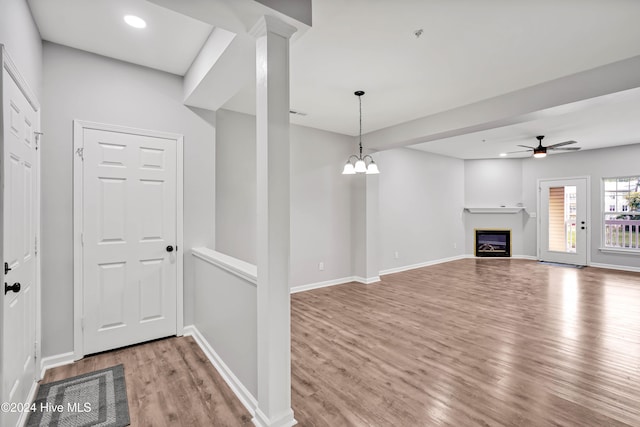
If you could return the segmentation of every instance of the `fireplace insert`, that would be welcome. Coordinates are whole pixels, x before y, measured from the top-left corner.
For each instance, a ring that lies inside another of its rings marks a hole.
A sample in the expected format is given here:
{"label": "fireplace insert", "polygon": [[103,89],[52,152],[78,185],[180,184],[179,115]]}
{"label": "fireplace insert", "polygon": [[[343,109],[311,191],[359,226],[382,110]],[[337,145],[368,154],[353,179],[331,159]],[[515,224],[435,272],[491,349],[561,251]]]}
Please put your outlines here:
{"label": "fireplace insert", "polygon": [[511,257],[511,229],[475,229],[475,256],[480,257]]}

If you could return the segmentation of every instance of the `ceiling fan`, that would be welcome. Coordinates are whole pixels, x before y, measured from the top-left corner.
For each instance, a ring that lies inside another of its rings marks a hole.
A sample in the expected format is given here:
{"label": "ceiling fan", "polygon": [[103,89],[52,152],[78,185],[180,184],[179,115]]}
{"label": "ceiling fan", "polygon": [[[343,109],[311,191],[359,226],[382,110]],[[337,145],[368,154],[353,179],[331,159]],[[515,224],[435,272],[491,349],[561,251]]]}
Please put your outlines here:
{"label": "ceiling fan", "polygon": [[580,147],[564,147],[578,142],[571,140],[558,143],[547,146],[546,147],[542,145],[543,135],[535,137],[538,141],[538,146],[534,147],[523,145],[517,145],[520,147],[527,148],[527,150],[523,150],[507,153],[509,154],[523,152],[533,152],[533,156],[536,158],[544,158],[547,154],[547,150],[560,151],[575,151],[580,150]]}

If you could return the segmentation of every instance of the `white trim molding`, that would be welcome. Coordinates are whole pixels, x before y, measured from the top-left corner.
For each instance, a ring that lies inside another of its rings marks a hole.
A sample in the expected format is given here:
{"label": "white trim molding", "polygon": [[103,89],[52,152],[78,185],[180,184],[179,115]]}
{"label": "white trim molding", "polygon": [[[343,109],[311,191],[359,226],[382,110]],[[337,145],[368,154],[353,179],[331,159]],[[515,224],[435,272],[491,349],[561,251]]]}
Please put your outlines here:
{"label": "white trim molding", "polygon": [[270,419],[259,409],[257,409],[254,416],[252,420],[253,424],[258,427],[290,427],[297,424],[297,420],[294,419],[294,415],[292,410],[290,409],[276,419]]}
{"label": "white trim molding", "polygon": [[536,256],[526,255],[512,255],[512,257],[510,258],[517,259],[521,259],[525,260],[538,261],[538,259]]}
{"label": "white trim molding", "polygon": [[598,248],[598,250],[603,253],[607,253],[623,255],[636,256],[640,255],[640,250],[636,249],[629,249],[609,247],[602,247]]}
{"label": "white trim molding", "polygon": [[420,268],[434,265],[449,262],[467,258],[467,255],[459,255],[457,256],[451,257],[433,260],[415,264],[398,267],[393,268],[380,271],[380,276],[384,275],[396,273]]}
{"label": "white trim molding", "polygon": [[591,267],[609,269],[622,271],[635,272],[640,272],[640,267],[627,266],[621,265],[608,264],[596,263],[592,263],[588,265]]}
{"label": "white trim molding", "polygon": [[465,210],[472,214],[513,214],[518,213],[525,210],[526,208],[522,206],[509,207],[507,206],[501,206],[499,207],[464,207],[464,211]]}
{"label": "white trim molding", "polygon": [[40,360],[40,379],[44,377],[45,373],[50,369],[57,367],[66,365],[74,362],[74,352],[68,352],[57,355],[46,357]]}
{"label": "white trim molding", "polygon": [[75,119],[73,123],[73,237],[74,246],[73,251],[74,324],[73,328],[74,336],[74,360],[79,360],[84,356],[83,311],[83,253],[82,249],[83,217],[83,187],[84,183],[83,170],[84,130],[90,129],[131,134],[165,139],[176,142],[176,244],[177,249],[176,264],[176,332],[178,336],[182,335],[184,328],[184,301],[183,266],[185,253],[183,240],[184,218],[183,195],[184,191],[183,148],[183,135],[159,131],[133,128],[124,126],[100,123]]}
{"label": "white trim molding", "polygon": [[200,332],[195,325],[189,325],[184,328],[184,336],[192,336],[209,360],[244,406],[248,410],[252,417],[254,417],[258,404],[257,400],[247,388],[243,384],[213,348]]}
{"label": "white trim molding", "polygon": [[366,278],[358,276],[353,276],[353,281],[364,284],[371,284],[376,283],[381,281],[381,280],[379,276],[380,275],[372,277]]}
{"label": "white trim molding", "polygon": [[292,294],[321,288],[328,287],[345,284],[357,281],[356,277],[352,276],[331,280],[325,281],[291,287],[290,292]]}
{"label": "white trim molding", "polygon": [[36,112],[40,112],[40,104],[35,94],[19,71],[17,67],[9,55],[6,47],[0,43],[0,49],[2,58],[3,68],[6,69],[9,74],[16,83],[18,87],[24,95],[32,107]]}
{"label": "white trim molding", "polygon": [[[38,382],[34,381],[33,382],[29,391],[26,402],[30,403],[35,401],[36,393],[38,389]],[[18,420],[17,426],[22,427],[26,425],[28,417],[29,411],[23,411],[20,415],[19,419]]]}
{"label": "white trim molding", "polygon": [[192,249],[192,255],[210,264],[214,265],[255,285],[257,285],[257,267],[254,265],[206,247],[197,247]]}
{"label": "white trim molding", "polygon": [[526,255],[513,255],[509,257],[479,257],[472,254],[467,254],[463,257],[465,258],[472,259],[495,260],[504,260],[515,259],[524,260],[539,261],[539,260],[536,256]]}

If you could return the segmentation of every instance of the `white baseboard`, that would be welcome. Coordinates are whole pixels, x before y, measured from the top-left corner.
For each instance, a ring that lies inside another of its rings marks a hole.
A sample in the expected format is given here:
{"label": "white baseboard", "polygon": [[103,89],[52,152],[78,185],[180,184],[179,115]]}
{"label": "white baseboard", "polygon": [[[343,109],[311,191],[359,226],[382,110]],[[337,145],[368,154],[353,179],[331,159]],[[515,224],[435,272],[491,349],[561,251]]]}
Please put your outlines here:
{"label": "white baseboard", "polygon": [[258,406],[257,400],[242,383],[212,347],[200,332],[195,325],[189,325],[184,328],[184,335],[188,336],[192,336],[203,351],[212,364],[220,374],[230,388],[253,417]]}
{"label": "white baseboard", "polygon": [[301,292],[327,287],[355,282],[366,284],[370,284],[378,282],[381,280],[379,276],[369,277],[371,278],[365,278],[358,276],[351,276],[332,280],[304,285],[295,286],[290,289],[290,294]]}
{"label": "white baseboard", "polygon": [[453,261],[467,258],[467,255],[459,255],[453,257],[438,259],[410,265],[398,267],[393,268],[380,271],[380,275],[384,275],[396,273],[415,269],[429,266],[444,263]]}
{"label": "white baseboard", "polygon": [[623,271],[636,272],[640,272],[640,267],[627,266],[617,265],[608,264],[594,263],[590,263],[589,266],[592,267],[610,269]]}
{"label": "white baseboard", "polygon": [[492,260],[490,259],[499,260],[518,259],[527,260],[538,261],[538,258],[536,256],[524,255],[513,255],[510,257],[479,257],[472,254],[466,254],[464,257],[468,259],[475,259]]}
{"label": "white baseboard", "polygon": [[[404,266],[384,270],[380,271],[379,276],[367,278],[356,276],[346,277],[327,281],[295,286],[290,289],[291,294],[327,287],[344,284],[352,282],[356,282],[366,284],[372,284],[380,281],[380,276],[406,271],[429,266],[458,260],[463,259],[475,259],[473,258],[491,259],[486,257],[476,257],[471,254],[464,254],[452,257],[445,258]],[[537,257],[526,255],[514,255],[511,257],[501,257],[498,259],[521,259],[537,261]]]}
{"label": "white baseboard", "polygon": [[75,358],[74,352],[65,353],[53,356],[45,357],[40,360],[40,368],[41,370],[40,375],[40,379],[43,378],[47,370],[57,367],[69,364],[74,362]]}
{"label": "white baseboard", "polygon": [[[38,388],[38,382],[34,380],[33,382],[26,401],[30,403],[35,401],[36,393],[36,392]],[[17,424],[18,427],[22,427],[26,425],[27,419],[28,419],[29,411],[22,411]]]}
{"label": "white baseboard", "polygon": [[320,288],[333,286],[347,283],[351,282],[356,281],[356,278],[352,276],[353,277],[347,277],[321,282],[314,283],[310,284],[296,286],[291,288],[290,291],[291,294]]}
{"label": "white baseboard", "polygon": [[365,278],[358,276],[354,276],[352,281],[353,281],[365,284],[370,284],[378,282],[382,281],[381,280],[379,276],[369,277],[370,278]]}
{"label": "white baseboard", "polygon": [[512,258],[517,259],[522,259],[527,260],[538,261],[538,259],[536,256],[524,255],[513,255]]}
{"label": "white baseboard", "polygon": [[255,415],[252,420],[253,424],[257,427],[290,427],[297,424],[297,420],[294,419],[294,415],[292,410],[288,411],[275,420],[271,420],[259,409],[257,409]]}

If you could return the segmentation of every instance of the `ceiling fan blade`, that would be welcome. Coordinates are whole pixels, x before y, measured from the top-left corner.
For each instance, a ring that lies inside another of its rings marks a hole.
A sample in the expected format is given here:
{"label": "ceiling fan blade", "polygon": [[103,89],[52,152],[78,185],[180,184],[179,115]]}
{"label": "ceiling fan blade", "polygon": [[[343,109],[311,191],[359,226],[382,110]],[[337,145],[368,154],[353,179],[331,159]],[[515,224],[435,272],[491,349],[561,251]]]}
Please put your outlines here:
{"label": "ceiling fan blade", "polygon": [[530,149],[530,150],[534,150],[536,148],[524,145],[517,145],[517,146]]}
{"label": "ceiling fan blade", "polygon": [[547,148],[554,148],[563,146],[577,143],[577,141],[576,141],[570,140],[572,141],[566,141],[554,144],[547,146]]}
{"label": "ceiling fan blade", "polygon": [[581,149],[581,147],[568,147],[560,148],[550,147],[546,147],[549,149],[555,151],[576,151]]}
{"label": "ceiling fan blade", "polygon": [[508,152],[505,154],[510,154],[519,153],[530,152],[533,150],[521,150],[517,151]]}

